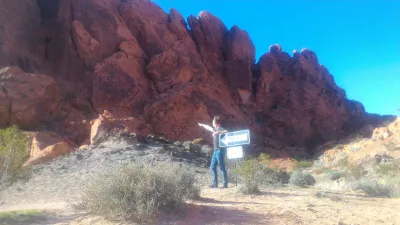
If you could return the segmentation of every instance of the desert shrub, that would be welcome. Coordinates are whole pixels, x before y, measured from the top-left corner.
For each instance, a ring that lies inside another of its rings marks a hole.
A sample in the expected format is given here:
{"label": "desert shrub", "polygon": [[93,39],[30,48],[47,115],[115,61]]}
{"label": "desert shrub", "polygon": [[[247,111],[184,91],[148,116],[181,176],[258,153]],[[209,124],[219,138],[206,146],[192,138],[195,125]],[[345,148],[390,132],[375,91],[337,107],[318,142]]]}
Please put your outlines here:
{"label": "desert shrub", "polygon": [[266,186],[270,187],[281,186],[284,181],[286,173],[282,171],[278,171],[268,168],[268,166],[259,162],[259,161],[254,159],[250,159],[244,161],[239,164],[235,172],[238,175],[241,182],[240,191],[244,194],[251,194],[259,192],[259,186]]}
{"label": "desert shrub", "polygon": [[264,161],[268,161],[272,158],[271,157],[270,155],[265,153],[261,153],[258,158],[259,158],[259,160]]}
{"label": "desert shrub", "polygon": [[4,184],[17,178],[24,173],[23,164],[27,159],[29,155],[28,146],[28,136],[16,126],[14,126],[4,129],[0,129],[0,178],[3,184]]}
{"label": "desert shrub", "polygon": [[360,179],[362,177],[367,173],[365,169],[362,165],[350,164],[349,163],[347,167],[348,171],[348,174],[356,179]]}
{"label": "desert shrub", "polygon": [[343,149],[345,146],[343,144],[339,144],[334,147],[337,149]]}
{"label": "desert shrub", "polygon": [[328,178],[331,180],[337,180],[341,178],[342,177],[342,173],[338,171],[331,171],[329,172],[328,173]]}
{"label": "desert shrub", "polygon": [[386,147],[387,151],[394,151],[400,149],[400,146],[396,145],[394,142],[390,142],[386,144],[385,145],[385,149]]}
{"label": "desert shrub", "polygon": [[372,179],[363,179],[357,184],[356,189],[361,190],[365,193],[370,196],[379,197],[390,197],[392,194],[392,188],[390,184],[382,182]]}
{"label": "desert shrub", "polygon": [[304,172],[300,170],[295,170],[291,175],[289,181],[290,184],[297,186],[303,187],[307,186],[311,186],[315,185],[316,182],[314,178],[310,173]]}
{"label": "desert shrub", "polygon": [[348,167],[349,162],[348,159],[347,155],[344,154],[340,154],[340,155],[337,161],[337,166],[340,167]]}
{"label": "desert shrub", "polygon": [[329,170],[329,168],[321,166],[322,167],[318,167],[313,170],[313,173],[317,174],[321,174]]}
{"label": "desert shrub", "polygon": [[311,160],[299,160],[301,161],[296,161],[295,165],[295,169],[303,169],[308,168],[313,166],[314,162]]}
{"label": "desert shrub", "polygon": [[152,221],[155,213],[159,211],[167,211],[179,208],[187,199],[198,198],[200,189],[195,185],[195,176],[188,169],[169,164],[147,165],[139,165],[133,164],[107,172],[90,182],[83,192],[79,202],[72,205],[76,209],[99,215],[111,220],[136,220],[140,222],[147,222]]}
{"label": "desert shrub", "polygon": [[399,158],[388,163],[385,163],[377,165],[376,169],[376,173],[380,175],[390,176],[394,177],[395,176],[399,176],[400,172],[400,162]]}

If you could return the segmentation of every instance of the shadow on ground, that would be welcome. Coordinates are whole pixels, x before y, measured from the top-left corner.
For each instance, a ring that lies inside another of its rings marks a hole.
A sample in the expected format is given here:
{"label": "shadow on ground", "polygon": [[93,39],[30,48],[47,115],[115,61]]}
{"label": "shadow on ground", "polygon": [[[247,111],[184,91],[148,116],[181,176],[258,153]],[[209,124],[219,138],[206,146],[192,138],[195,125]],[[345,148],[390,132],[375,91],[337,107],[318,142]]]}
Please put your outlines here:
{"label": "shadow on ground", "polygon": [[0,225],[49,225],[60,224],[58,223],[65,224],[70,224],[68,223],[83,216],[85,214],[60,214],[53,212],[55,213],[46,213],[42,215],[26,216],[22,216],[15,218],[0,219]]}
{"label": "shadow on ground", "polygon": [[201,225],[205,224],[214,225],[233,224],[231,225],[258,224],[274,224],[272,223],[268,223],[268,218],[261,214],[247,212],[245,208],[237,209],[227,208],[223,206],[210,206],[198,205],[190,204],[185,211],[180,215],[161,215],[158,221],[158,225],[186,224],[195,225]]}

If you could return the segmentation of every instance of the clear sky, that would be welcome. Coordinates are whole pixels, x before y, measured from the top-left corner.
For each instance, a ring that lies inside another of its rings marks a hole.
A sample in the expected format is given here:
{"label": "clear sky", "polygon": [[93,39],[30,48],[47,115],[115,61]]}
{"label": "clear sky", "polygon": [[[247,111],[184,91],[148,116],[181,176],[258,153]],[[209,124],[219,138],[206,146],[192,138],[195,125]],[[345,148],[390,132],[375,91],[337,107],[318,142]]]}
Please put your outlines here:
{"label": "clear sky", "polygon": [[262,54],[268,52],[270,44],[279,43],[283,49],[291,54],[294,49],[300,50],[304,47],[315,51],[321,64],[325,65],[334,77],[337,84],[346,90],[347,97],[361,102],[369,113],[400,115],[397,110],[400,106],[400,0],[365,0],[361,1],[339,0],[239,0],[152,0],[167,12],[172,8],[176,8],[186,18],[190,15],[197,16],[200,11],[207,10],[222,20],[228,28],[237,25],[248,32],[256,47],[257,60]]}

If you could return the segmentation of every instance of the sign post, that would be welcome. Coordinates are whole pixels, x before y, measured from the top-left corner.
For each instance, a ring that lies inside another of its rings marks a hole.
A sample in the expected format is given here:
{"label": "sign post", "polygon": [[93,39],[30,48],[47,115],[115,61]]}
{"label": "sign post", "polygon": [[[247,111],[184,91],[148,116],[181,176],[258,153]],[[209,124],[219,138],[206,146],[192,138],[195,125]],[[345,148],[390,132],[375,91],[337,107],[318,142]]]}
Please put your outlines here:
{"label": "sign post", "polygon": [[[234,159],[235,161],[235,169],[236,171],[237,163],[237,159],[243,158],[243,150],[242,145],[249,144],[250,142],[250,134],[249,130],[243,130],[239,131],[231,132],[223,134],[219,134],[219,147],[226,147],[227,149],[227,158],[230,159]],[[237,173],[236,175],[236,187],[237,185]]]}

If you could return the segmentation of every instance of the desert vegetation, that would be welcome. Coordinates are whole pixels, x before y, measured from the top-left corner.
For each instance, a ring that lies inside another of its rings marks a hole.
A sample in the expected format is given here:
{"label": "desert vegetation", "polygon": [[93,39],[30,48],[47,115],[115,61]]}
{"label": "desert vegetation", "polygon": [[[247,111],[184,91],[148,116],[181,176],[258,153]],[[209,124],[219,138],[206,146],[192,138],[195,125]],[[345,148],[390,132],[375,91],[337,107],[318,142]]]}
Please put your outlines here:
{"label": "desert vegetation", "polygon": [[169,165],[165,164],[149,165],[131,164],[114,170],[108,171],[91,181],[83,191],[80,200],[72,205],[78,211],[86,211],[94,214],[103,216],[107,219],[112,220],[134,220],[140,222],[150,222],[158,211],[170,211],[178,208],[184,204],[185,200],[198,198],[200,189],[195,184],[195,175],[188,170],[177,165]]}
{"label": "desert vegetation", "polygon": [[4,186],[17,179],[25,176],[26,172],[22,166],[25,161],[29,156],[28,145],[29,136],[21,130],[17,126],[13,126],[5,129],[0,129],[0,177],[1,181],[0,186]]}

